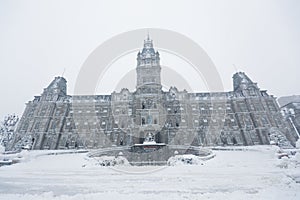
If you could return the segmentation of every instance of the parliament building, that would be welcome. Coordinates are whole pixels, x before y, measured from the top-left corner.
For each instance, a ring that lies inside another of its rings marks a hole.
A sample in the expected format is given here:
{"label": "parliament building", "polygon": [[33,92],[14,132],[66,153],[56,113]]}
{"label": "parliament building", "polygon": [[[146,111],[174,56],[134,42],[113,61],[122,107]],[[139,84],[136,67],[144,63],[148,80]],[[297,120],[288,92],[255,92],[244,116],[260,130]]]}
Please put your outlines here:
{"label": "parliament building", "polygon": [[262,90],[243,71],[233,74],[233,91],[225,92],[199,93],[191,93],[185,90],[179,92],[176,87],[172,87],[167,91],[162,90],[161,77],[160,54],[154,50],[152,40],[148,37],[144,42],[143,48],[137,55],[137,82],[135,91],[130,91],[126,89],[107,95],[77,95],[71,96],[67,94],[67,81],[62,77],[56,77],[44,90],[40,96],[35,96],[33,100],[28,102],[16,130],[16,134],[10,146],[11,149],[17,149],[26,146],[32,149],[59,149],[111,147],[120,146],[129,146],[143,143],[149,133],[155,142],[170,145],[212,146],[221,145],[263,145],[275,141],[285,146],[294,145],[297,139],[297,135],[291,123],[282,116],[275,97]]}

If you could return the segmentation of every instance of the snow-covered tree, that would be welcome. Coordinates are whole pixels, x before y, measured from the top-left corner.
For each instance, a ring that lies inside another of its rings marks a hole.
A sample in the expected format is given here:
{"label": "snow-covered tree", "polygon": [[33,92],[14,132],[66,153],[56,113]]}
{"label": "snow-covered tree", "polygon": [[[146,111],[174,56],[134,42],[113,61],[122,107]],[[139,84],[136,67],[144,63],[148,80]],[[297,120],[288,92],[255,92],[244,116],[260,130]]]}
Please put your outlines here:
{"label": "snow-covered tree", "polygon": [[5,117],[4,116],[4,120],[0,122],[0,145],[4,147],[4,149],[11,140],[12,140],[14,133],[15,128],[19,120],[19,117],[14,114],[13,115],[9,115]]}
{"label": "snow-covered tree", "polygon": [[282,148],[291,148],[293,147],[284,134],[277,128],[272,127],[272,128],[269,129],[270,140],[270,144],[275,144]]}
{"label": "snow-covered tree", "polygon": [[0,144],[0,154],[4,152],[5,152],[5,147],[4,146]]}

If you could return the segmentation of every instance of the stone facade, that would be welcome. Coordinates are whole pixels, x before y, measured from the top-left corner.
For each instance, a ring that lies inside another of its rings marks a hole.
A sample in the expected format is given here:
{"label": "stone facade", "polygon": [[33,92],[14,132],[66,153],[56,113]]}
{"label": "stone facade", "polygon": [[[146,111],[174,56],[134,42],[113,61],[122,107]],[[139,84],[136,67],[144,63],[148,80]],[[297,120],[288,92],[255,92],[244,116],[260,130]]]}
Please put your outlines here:
{"label": "stone facade", "polygon": [[147,134],[152,133],[156,142],[172,145],[193,145],[197,146],[230,145],[254,145],[270,143],[270,135],[275,133],[285,138],[294,146],[297,136],[292,126],[282,117],[275,98],[264,90],[260,90],[256,83],[252,82],[245,73],[239,72],[233,75],[233,91],[227,92],[201,93],[190,93],[186,91],[178,91],[176,87],[172,87],[167,91],[162,90],[160,74],[161,70],[159,53],[154,50],[152,40],[148,37],[144,42],[144,46],[137,56],[137,83],[136,90],[132,92],[127,89],[123,89],[118,93],[114,92],[110,95],[91,95],[73,96],[67,95],[67,89],[66,80],[62,77],[56,77],[44,91],[41,95],[28,102],[25,110],[16,131],[16,135],[10,149],[15,149],[25,145],[30,145],[32,149],[59,149],[84,147],[85,148],[94,148],[125,145],[131,145],[143,142]]}

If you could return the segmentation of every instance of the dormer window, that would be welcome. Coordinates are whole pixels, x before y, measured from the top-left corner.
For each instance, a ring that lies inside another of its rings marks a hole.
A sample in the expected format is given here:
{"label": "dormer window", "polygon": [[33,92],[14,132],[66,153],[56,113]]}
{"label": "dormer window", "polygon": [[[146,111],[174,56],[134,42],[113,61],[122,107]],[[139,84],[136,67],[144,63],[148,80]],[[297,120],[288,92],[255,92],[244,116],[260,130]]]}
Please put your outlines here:
{"label": "dormer window", "polygon": [[249,95],[254,96],[256,95],[255,89],[254,88],[250,88],[249,91]]}

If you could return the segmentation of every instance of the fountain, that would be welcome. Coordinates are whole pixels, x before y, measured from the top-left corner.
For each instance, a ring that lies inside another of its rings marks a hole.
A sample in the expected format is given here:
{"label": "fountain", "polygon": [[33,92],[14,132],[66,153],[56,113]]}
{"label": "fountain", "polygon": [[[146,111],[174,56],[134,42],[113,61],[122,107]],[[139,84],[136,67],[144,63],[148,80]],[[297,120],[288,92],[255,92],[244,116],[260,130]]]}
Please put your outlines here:
{"label": "fountain", "polygon": [[158,150],[166,146],[166,144],[164,143],[157,143],[155,142],[153,133],[149,132],[146,136],[142,144],[134,144],[131,148],[131,149],[133,152],[137,152],[141,153],[144,152],[146,153]]}

